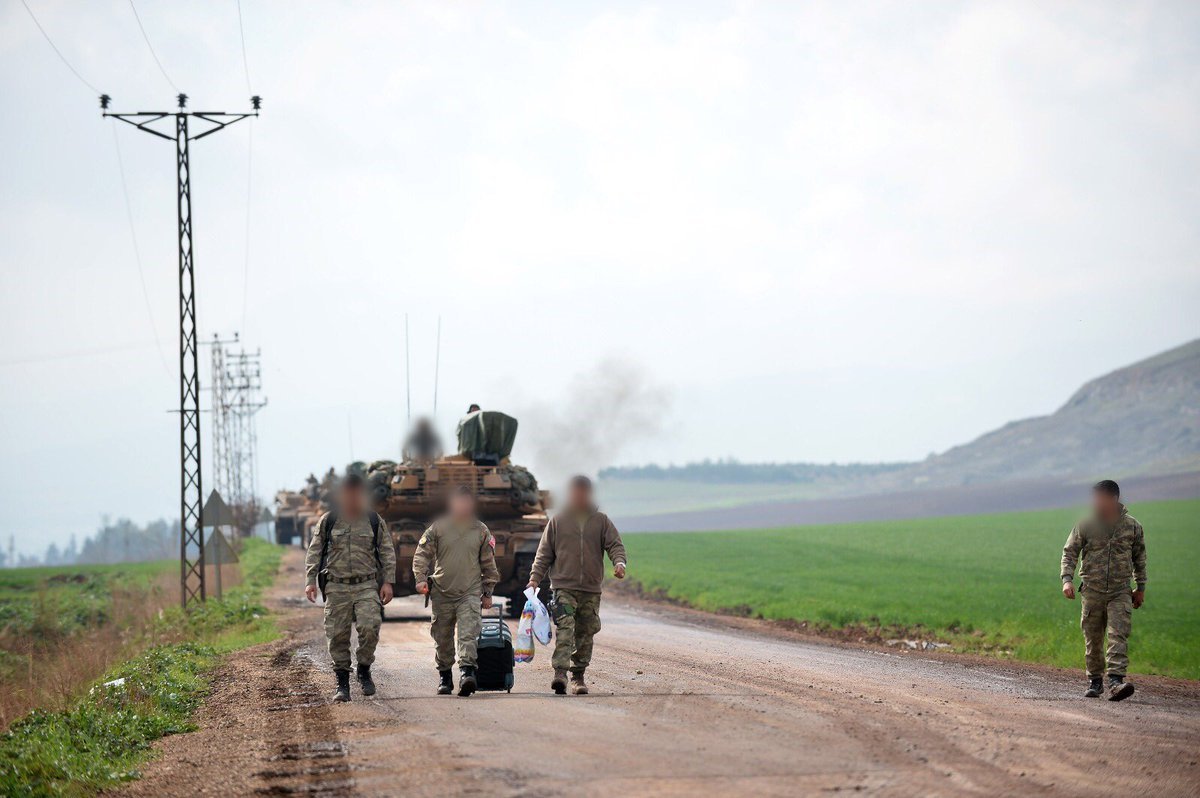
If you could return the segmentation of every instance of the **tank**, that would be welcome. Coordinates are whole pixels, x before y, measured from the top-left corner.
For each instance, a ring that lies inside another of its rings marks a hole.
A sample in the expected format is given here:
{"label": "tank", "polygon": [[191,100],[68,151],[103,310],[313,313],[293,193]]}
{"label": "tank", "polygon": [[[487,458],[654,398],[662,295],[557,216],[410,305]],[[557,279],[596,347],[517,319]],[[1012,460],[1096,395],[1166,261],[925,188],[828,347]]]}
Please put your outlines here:
{"label": "tank", "polygon": [[311,473],[306,482],[305,488],[299,491],[280,490],[275,497],[276,510],[275,515],[275,539],[277,543],[285,545],[299,544],[306,547],[311,537],[312,531],[320,517],[329,507],[337,477],[335,469],[331,467],[320,481]]}
{"label": "tank", "polygon": [[[540,490],[533,473],[509,460],[518,420],[492,410],[468,414],[458,425],[459,452],[449,455],[443,454],[430,425],[419,421],[406,443],[401,461],[381,460],[348,464],[347,471],[360,471],[368,482],[376,512],[387,521],[397,559],[394,594],[402,597],[416,592],[411,565],[420,536],[433,520],[446,512],[449,494],[460,485],[468,487],[476,498],[478,516],[488,527],[496,540],[495,557],[500,576],[494,595],[506,597],[510,613],[517,616],[524,605],[523,595],[550,506],[549,492]],[[314,486],[312,477],[306,492],[281,492],[277,497],[276,538],[284,543],[297,539],[306,546],[321,514],[328,508],[333,483]]]}

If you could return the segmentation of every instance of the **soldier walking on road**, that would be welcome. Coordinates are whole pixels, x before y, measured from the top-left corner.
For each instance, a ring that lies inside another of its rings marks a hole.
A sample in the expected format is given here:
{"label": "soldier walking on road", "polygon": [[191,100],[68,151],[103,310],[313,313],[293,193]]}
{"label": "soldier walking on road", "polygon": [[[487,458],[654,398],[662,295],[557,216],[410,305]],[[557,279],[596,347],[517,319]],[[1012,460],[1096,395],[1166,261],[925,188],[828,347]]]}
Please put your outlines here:
{"label": "soldier walking on road", "polygon": [[319,589],[324,599],[324,626],[337,681],[335,701],[350,701],[351,634],[353,625],[358,630],[357,675],[364,696],[374,695],[376,688],[370,673],[382,623],[382,607],[392,599],[396,564],[395,553],[385,522],[369,509],[365,482],[359,474],[348,474],[337,488],[336,510],[325,513],[319,521],[307,552],[305,596],[314,603]]}
{"label": "soldier walking on road", "polygon": [[551,687],[556,694],[566,694],[569,669],[572,692],[577,695],[588,694],[584,673],[591,661],[594,637],[601,629],[599,611],[603,577],[603,558],[606,552],[613,565],[615,578],[624,579],[627,559],[619,533],[609,518],[595,507],[591,479],[581,475],[572,478],[569,484],[567,508],[549,521],[539,543],[528,586],[536,589],[549,572],[553,593],[550,609],[557,628],[557,638],[552,658],[554,672]]}
{"label": "soldier walking on road", "polygon": [[[1093,512],[1072,529],[1064,547],[1061,563],[1062,593],[1068,599],[1075,599],[1074,575],[1076,562],[1080,561],[1082,617],[1081,624],[1084,635],[1087,673],[1090,682],[1086,697],[1098,697],[1103,693],[1106,662],[1109,681],[1108,700],[1121,701],[1134,693],[1134,685],[1125,681],[1128,664],[1127,640],[1130,633],[1132,611],[1143,605],[1146,581],[1146,553],[1143,527],[1127,511],[1119,499],[1119,487],[1113,480],[1104,480],[1093,486]],[[1130,579],[1135,581],[1135,590],[1130,589]]]}
{"label": "soldier walking on road", "polygon": [[476,689],[477,640],[481,629],[481,610],[493,607],[492,590],[500,578],[494,556],[495,540],[485,525],[475,517],[475,498],[467,486],[459,486],[451,495],[448,515],[435,521],[421,537],[412,561],[417,592],[428,596],[431,607],[431,635],[435,642],[435,661],[440,677],[438,695],[449,695],[453,690],[452,670],[456,652],[460,668],[459,696],[470,696]]}

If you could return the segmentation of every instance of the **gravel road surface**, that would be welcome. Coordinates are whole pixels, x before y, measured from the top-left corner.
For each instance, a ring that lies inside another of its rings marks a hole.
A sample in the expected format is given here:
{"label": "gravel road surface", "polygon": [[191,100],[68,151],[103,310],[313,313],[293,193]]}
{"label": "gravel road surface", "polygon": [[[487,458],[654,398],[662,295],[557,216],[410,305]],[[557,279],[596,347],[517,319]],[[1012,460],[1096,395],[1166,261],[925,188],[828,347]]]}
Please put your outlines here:
{"label": "gravel road surface", "polygon": [[275,600],[288,634],[283,642],[236,653],[217,678],[213,694],[198,716],[200,731],[167,738],[158,745],[162,757],[124,791],[132,795],[399,795],[458,796],[801,795],[843,791],[885,795],[979,795],[1196,796],[1200,790],[1200,683],[1143,677],[1136,695],[1122,703],[1082,698],[1083,674],[941,653],[881,651],[780,632],[766,624],[606,596],[587,697],[551,695],[549,651],[540,647],[534,663],[518,665],[513,693],[479,693],[469,698],[437,697],[426,613],[413,597],[389,605],[375,671],[380,693],[365,700],[354,686],[351,704],[330,705],[332,681],[323,647],[320,607],[298,600],[299,558],[290,554]]}

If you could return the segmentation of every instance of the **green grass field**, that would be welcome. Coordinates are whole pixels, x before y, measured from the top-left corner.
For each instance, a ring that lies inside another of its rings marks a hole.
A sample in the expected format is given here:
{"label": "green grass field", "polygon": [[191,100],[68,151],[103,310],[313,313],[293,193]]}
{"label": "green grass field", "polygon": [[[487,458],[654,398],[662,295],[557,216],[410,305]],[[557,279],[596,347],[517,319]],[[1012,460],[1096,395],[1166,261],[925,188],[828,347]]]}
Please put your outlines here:
{"label": "green grass field", "polygon": [[25,668],[25,654],[31,645],[43,647],[54,646],[80,632],[120,621],[120,607],[114,607],[114,592],[134,601],[148,599],[155,590],[161,590],[162,577],[177,566],[170,562],[112,564],[12,569],[0,570],[0,684],[16,669]]}
{"label": "green grass field", "polygon": [[[857,625],[908,628],[921,626],[959,650],[987,652],[1082,670],[1082,637],[1079,628],[1079,602],[1062,599],[1058,572],[1061,549],[1078,511],[1047,511],[748,531],[627,534],[632,576],[643,588],[709,611],[733,611],[770,619],[789,619],[834,628]],[[1130,643],[1131,671],[1200,679],[1200,500],[1140,503],[1129,509],[1146,527],[1149,578],[1146,605],[1135,612]]]}
{"label": "green grass field", "polygon": [[[133,595],[152,604],[147,622],[125,630],[137,637],[120,649],[129,659],[73,688],[72,697],[61,710],[36,709],[12,724],[0,737],[0,795],[55,796],[91,795],[138,776],[138,767],[152,755],[151,745],[158,737],[191,729],[190,716],[206,693],[208,675],[223,653],[273,639],[278,633],[273,617],[261,603],[263,591],[273,583],[283,549],[260,539],[245,540],[240,559],[241,583],[226,590],[224,596],[183,612],[173,588],[169,596],[147,592]],[[160,576],[179,567],[176,562],[0,571],[0,610],[8,613],[7,637],[14,641],[27,640],[44,627],[57,629],[55,616],[67,616],[79,605],[79,617],[64,622],[61,631],[64,657],[79,655],[80,641],[90,644],[91,638],[72,639],[72,633],[112,626],[107,614],[116,602],[113,591],[139,586],[148,591],[162,591]]]}

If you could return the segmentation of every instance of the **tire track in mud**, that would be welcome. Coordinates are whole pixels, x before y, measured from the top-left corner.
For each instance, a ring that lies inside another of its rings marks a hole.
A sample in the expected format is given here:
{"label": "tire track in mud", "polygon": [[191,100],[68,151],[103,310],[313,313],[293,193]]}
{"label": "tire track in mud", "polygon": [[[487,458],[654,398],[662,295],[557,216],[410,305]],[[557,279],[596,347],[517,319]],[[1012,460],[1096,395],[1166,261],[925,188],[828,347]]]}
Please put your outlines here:
{"label": "tire track in mud", "polygon": [[303,652],[298,642],[275,653],[270,662],[271,677],[276,684],[286,684],[285,690],[263,684],[260,702],[264,711],[271,714],[276,722],[274,750],[267,758],[269,765],[253,774],[264,783],[254,789],[256,794],[267,796],[347,796],[353,794],[354,781],[344,742],[339,741],[328,698],[315,682],[316,665]]}

